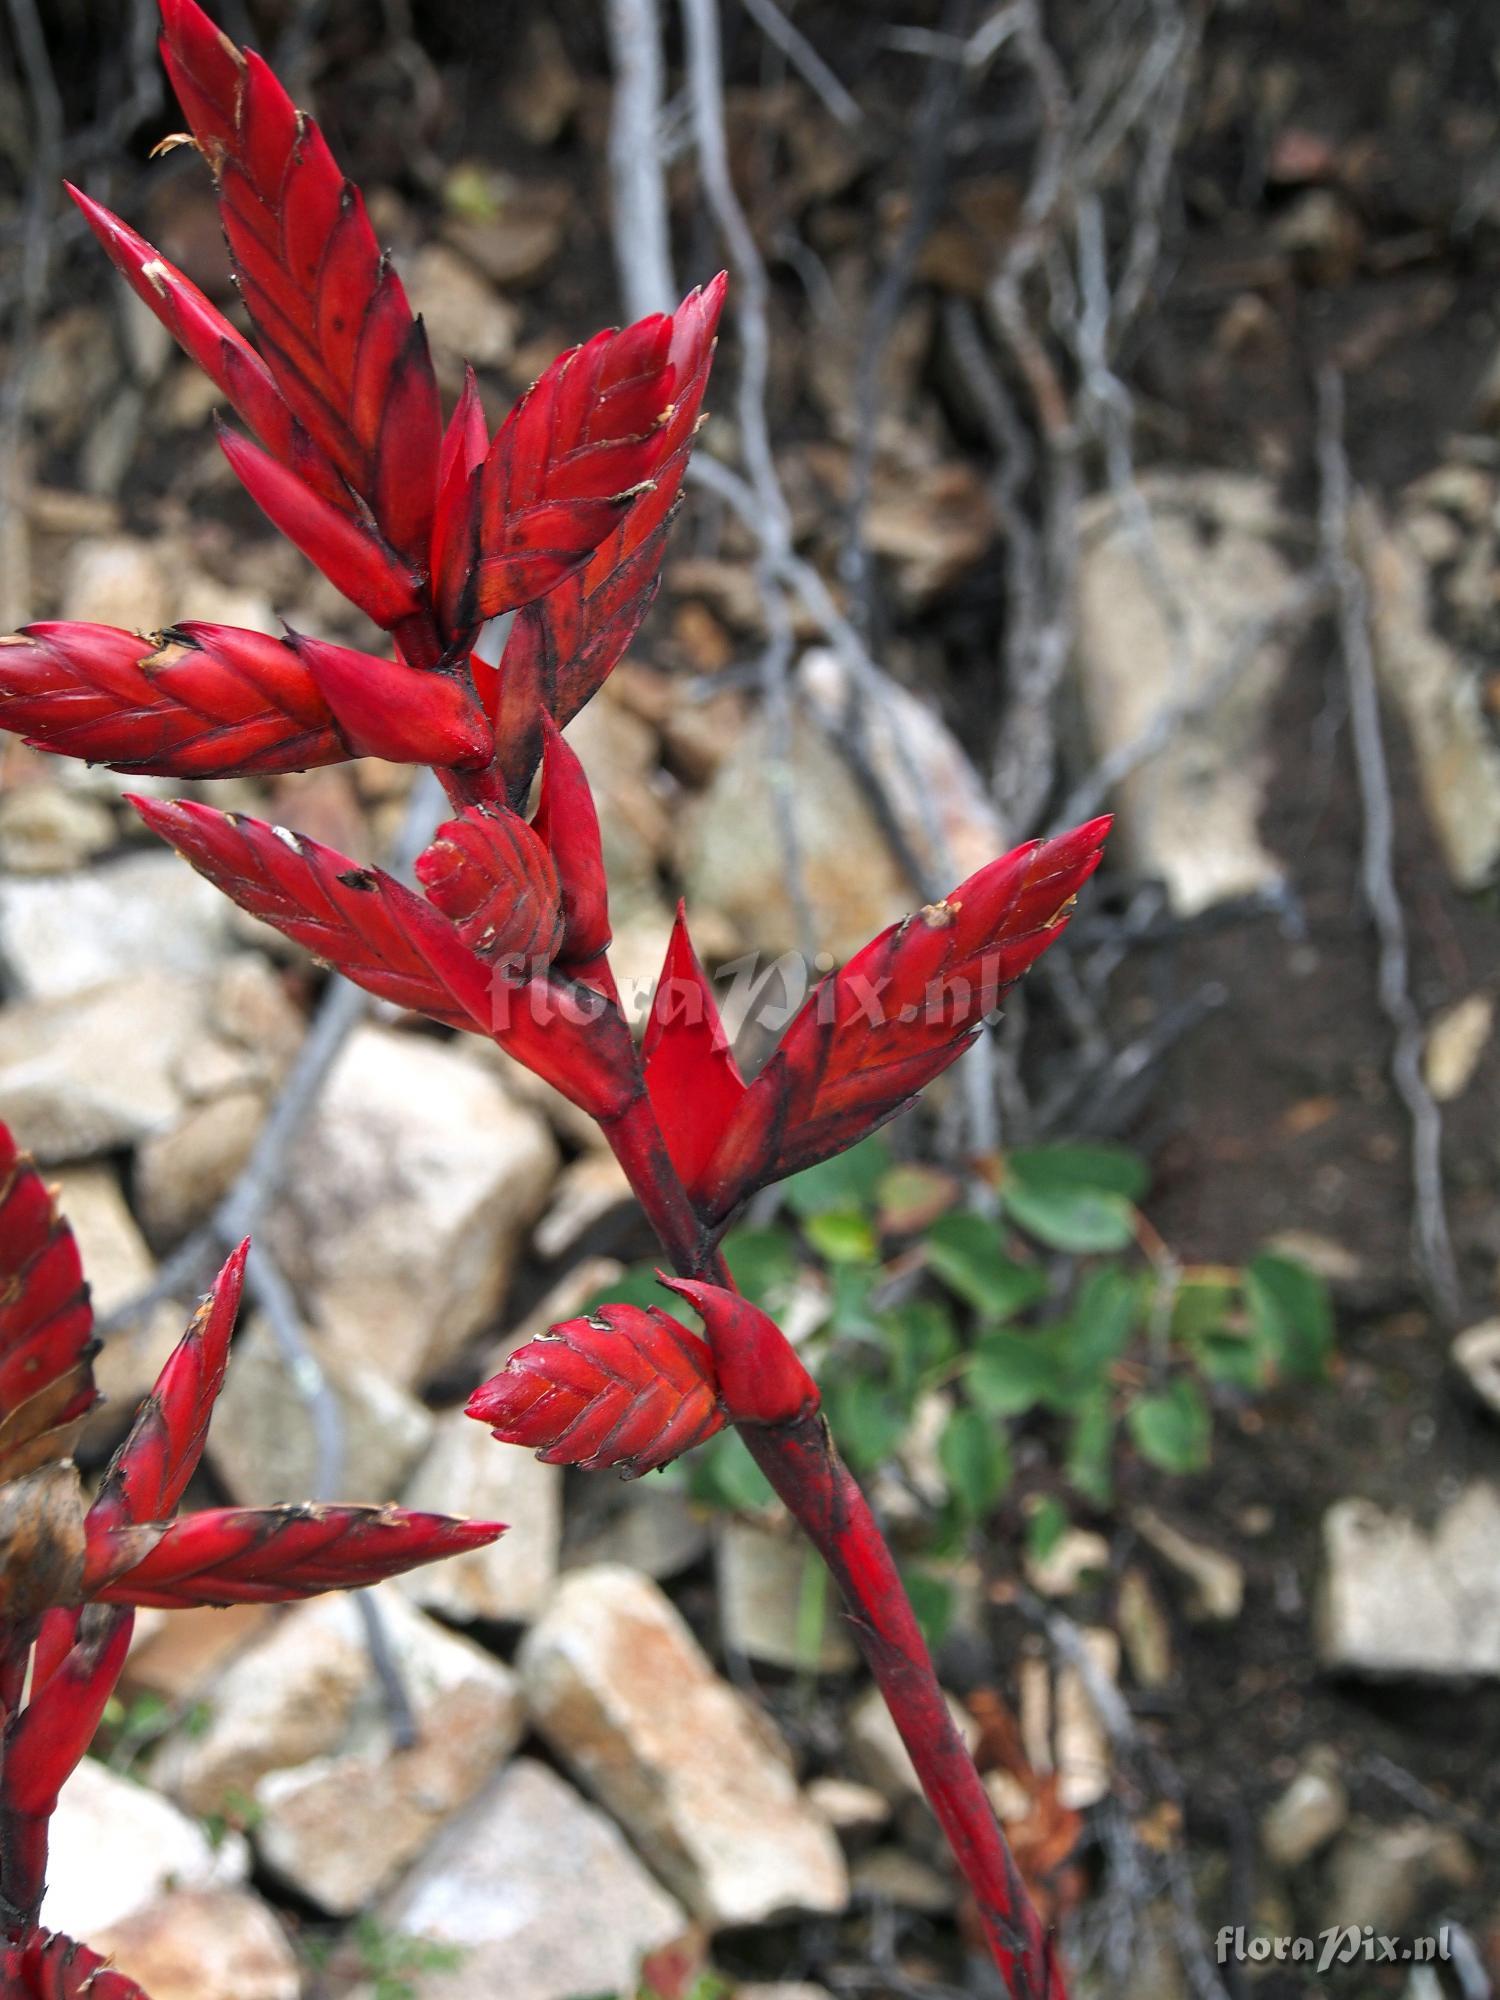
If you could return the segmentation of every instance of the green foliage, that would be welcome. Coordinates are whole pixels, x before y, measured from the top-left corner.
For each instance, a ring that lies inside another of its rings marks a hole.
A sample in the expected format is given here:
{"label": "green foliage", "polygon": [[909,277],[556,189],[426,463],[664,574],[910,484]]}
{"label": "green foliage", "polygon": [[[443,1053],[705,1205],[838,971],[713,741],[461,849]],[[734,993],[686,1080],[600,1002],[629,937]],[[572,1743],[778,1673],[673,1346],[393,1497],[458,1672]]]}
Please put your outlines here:
{"label": "green foliage", "polygon": [[[1214,1406],[1325,1375],[1333,1345],[1332,1317],[1325,1288],[1314,1273],[1280,1255],[1259,1255],[1244,1270],[1181,1268],[1139,1213],[1150,1180],[1143,1160],[1119,1146],[1076,1144],[1020,1148],[1005,1158],[991,1213],[965,1207],[956,1178],[934,1168],[893,1163],[883,1135],[786,1183],[784,1221],[731,1234],[724,1248],[738,1284],[770,1312],[791,1315],[840,1448],[861,1478],[895,1477],[919,1503],[925,1531],[907,1545],[923,1559],[907,1576],[928,1636],[940,1634],[953,1614],[953,1588],[941,1569],[1001,1508],[1019,1510],[1030,1551],[1043,1557],[1067,1528],[1070,1503],[1107,1509],[1123,1457],[1168,1477],[1198,1474],[1211,1464]],[[733,1432],[695,1452],[680,1471],[694,1497],[718,1507],[752,1511],[770,1502],[769,1487]],[[1027,1481],[1017,1480],[1015,1442],[1023,1434],[1046,1445],[1051,1471],[1029,1451]]]}
{"label": "green foliage", "polygon": [[462,1962],[464,1954],[462,1948],[387,1930],[372,1914],[357,1918],[349,1935],[361,1972],[370,1984],[371,2000],[415,2000],[419,1974],[455,1970]]}

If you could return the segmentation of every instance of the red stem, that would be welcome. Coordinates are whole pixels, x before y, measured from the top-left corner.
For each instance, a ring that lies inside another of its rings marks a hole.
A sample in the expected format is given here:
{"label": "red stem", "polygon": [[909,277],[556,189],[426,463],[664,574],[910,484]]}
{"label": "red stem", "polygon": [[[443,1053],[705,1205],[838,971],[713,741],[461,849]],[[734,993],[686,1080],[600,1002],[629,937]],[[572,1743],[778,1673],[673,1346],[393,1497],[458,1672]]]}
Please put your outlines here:
{"label": "red stem", "polygon": [[1066,2000],[1065,1982],[1054,1947],[1027,1892],[972,1759],[954,1723],[922,1635],[889,1549],[863,1493],[841,1459],[824,1419],[816,1414],[782,1426],[740,1425],[740,1433],[753,1458],[825,1562],[844,1597],[857,1642],[885,1700],[956,1861],[971,1888],[988,1942],[1013,2000]]}
{"label": "red stem", "polygon": [[[815,1413],[788,1424],[737,1426],[752,1457],[824,1561],[843,1595],[855,1638],[875,1678],[958,1865],[973,1892],[981,1923],[1012,2000],[1067,2000],[1064,1976],[1053,1944],[1027,1892],[972,1759],[953,1721],[927,1647],[892,1556],[862,1491],[840,1458],[825,1420]],[[713,1234],[699,1217],[674,1168],[643,1082],[625,1113],[602,1128],[654,1229],[681,1275],[733,1286]]]}

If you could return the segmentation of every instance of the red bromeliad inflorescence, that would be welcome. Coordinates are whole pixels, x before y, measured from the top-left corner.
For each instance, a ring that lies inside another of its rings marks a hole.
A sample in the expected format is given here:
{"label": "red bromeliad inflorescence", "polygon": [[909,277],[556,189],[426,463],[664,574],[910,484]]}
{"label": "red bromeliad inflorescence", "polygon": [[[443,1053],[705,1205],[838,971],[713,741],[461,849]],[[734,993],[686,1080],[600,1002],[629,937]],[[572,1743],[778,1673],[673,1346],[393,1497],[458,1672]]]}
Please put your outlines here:
{"label": "red bromeliad inflorescence", "polygon": [[[472,1416],[550,1460],[645,1473],[731,1423],[825,1558],[960,1865],[1013,2000],[1063,1995],[1062,1973],[946,1706],[884,1539],[819,1414],[817,1389],[777,1325],[736,1293],[717,1246],[755,1191],[848,1147],[901,1110],[969,1046],[1004,992],[1054,939],[1100,858],[1106,820],[1015,850],[880,936],[813,993],[757,1076],[741,1076],[680,913],[642,1045],[635,1044],[610,971],[608,898],[598,821],[585,772],[559,731],[606,681],[650,607],[701,412],[723,294],[722,276],[663,313],[559,356],[492,433],[472,374],[445,424],[423,326],[324,140],[259,59],[225,39],[194,0],[162,0],[164,60],[215,188],[250,339],[126,224],[75,189],[76,203],[126,281],[212,379],[246,431],[220,429],[227,460],[269,520],[389,637],[388,654],[186,620],[160,633],[51,621],[0,641],[0,724],[53,751],[160,778],[260,777],[369,755],[435,769],[453,808],[415,869],[421,891],[283,828],[192,802],[136,799],[141,818],[229,896],[372,994],[497,1043],[600,1122],[677,1272],[663,1281],[702,1321],[701,1336],[661,1309],[611,1305],[526,1344],[471,1400]],[[91,1400],[87,1313],[72,1246],[34,1175],[12,1152],[0,1244],[25,1283],[0,1309],[0,1469],[7,1536],[1,1666],[0,1894],[10,1946],[3,1991],[115,2000],[132,1989],[76,1948],[35,1931],[47,1814],[118,1673],[133,1605],[244,1601],[358,1583],[499,1532],[383,1510],[302,1507],[168,1517],[192,1471],[218,1381],[242,1267],[232,1258],[90,1507],[64,1455]],[[498,665],[476,651],[483,625],[513,613]]]}
{"label": "red bromeliad inflorescence", "polygon": [[229,1258],[145,1401],[91,1501],[68,1454],[95,1403],[93,1320],[77,1243],[35,1167],[0,1125],[0,1936],[0,1994],[124,2000],[138,1990],[81,1947],[39,1931],[38,1918],[45,1882],[48,1824],[63,1784],[86,1750],[123,1668],[136,1607],[281,1602],[373,1583],[429,1560],[493,1542],[502,1527],[387,1507],[291,1505],[249,1509],[219,1508],[173,1517],[201,1458],[213,1405],[223,1384],[243,1281],[247,1244]]}

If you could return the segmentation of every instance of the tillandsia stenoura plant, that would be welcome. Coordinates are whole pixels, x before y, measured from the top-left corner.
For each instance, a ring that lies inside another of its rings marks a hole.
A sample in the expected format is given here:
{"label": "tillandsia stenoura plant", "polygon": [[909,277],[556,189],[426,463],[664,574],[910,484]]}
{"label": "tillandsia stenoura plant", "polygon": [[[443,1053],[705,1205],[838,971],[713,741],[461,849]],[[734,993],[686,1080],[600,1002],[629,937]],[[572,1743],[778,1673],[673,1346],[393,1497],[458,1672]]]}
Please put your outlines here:
{"label": "tillandsia stenoura plant", "polygon": [[[228,460],[269,519],[391,638],[390,657],[190,621],[153,635],[73,623],[44,623],[0,644],[0,723],[44,747],[132,772],[187,779],[274,774],[367,754],[435,769],[453,809],[416,868],[425,895],[293,832],[190,802],[133,801],[145,821],[233,899],[372,993],[497,1043],[599,1122],[675,1269],[663,1282],[702,1320],[703,1337],[659,1309],[609,1306],[531,1343],[472,1398],[471,1415],[551,1460],[644,1473],[730,1423],[823,1556],[977,1904],[985,1933],[1014,2000],[1063,1995],[1063,1976],[944,1700],[889,1550],[819,1411],[818,1390],[777,1325],[735,1291],[718,1244],[753,1192],[850,1146],[901,1110],[970,1044],[1005,990],[1053,940],[1100,856],[1106,820],[1015,850],[876,939],[813,993],[755,1079],[741,1076],[680,913],[641,1047],[634,1043],[610,968],[608,904],[597,817],[584,769],[560,732],[619,662],[651,603],[701,409],[724,286],[720,277],[667,314],[597,336],[552,364],[491,435],[472,375],[445,425],[423,328],[315,124],[297,111],[263,63],[222,36],[193,0],[162,0],[164,60],[210,173],[255,346],[127,225],[75,190],[75,200],[126,279],[217,385],[257,441],[221,429]],[[498,667],[474,650],[485,622],[514,613]]]}
{"label": "tillandsia stenoura plant", "polygon": [[40,1929],[50,1821],[65,1781],[87,1748],[125,1664],[136,1608],[289,1601],[379,1581],[428,1560],[493,1542],[501,1527],[388,1507],[293,1505],[203,1510],[172,1518],[201,1458],[212,1408],[224,1381],[248,1244],[228,1258],[89,1501],[69,1453],[98,1398],[92,1375],[93,1320],[76,1241],[36,1169],[0,1124],[0,1997],[19,2000],[145,2000],[137,1987],[80,1944]]}

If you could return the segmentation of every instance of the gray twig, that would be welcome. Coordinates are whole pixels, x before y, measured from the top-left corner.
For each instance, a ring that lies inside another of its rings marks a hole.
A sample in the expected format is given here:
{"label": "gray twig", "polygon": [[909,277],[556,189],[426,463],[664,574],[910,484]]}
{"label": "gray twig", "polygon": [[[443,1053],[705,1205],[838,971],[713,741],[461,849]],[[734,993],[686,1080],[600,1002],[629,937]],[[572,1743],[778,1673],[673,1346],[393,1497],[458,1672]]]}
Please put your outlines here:
{"label": "gray twig", "polygon": [[1378,941],[1378,996],[1394,1032],[1391,1075],[1410,1119],[1414,1207],[1414,1247],[1418,1268],[1438,1310],[1452,1324],[1460,1317],[1462,1296],[1447,1216],[1442,1167],[1442,1114],[1423,1076],[1424,1031],[1411,991],[1407,926],[1394,872],[1394,808],[1382,730],[1365,576],[1350,551],[1351,478],[1343,438],[1344,404],[1342,376],[1325,366],[1318,379],[1319,524],[1324,563],[1333,584],[1364,824],[1361,882]]}
{"label": "gray twig", "polygon": [[672,271],[670,227],[661,154],[661,133],[664,84],[660,21],[655,0],[607,0],[606,17],[615,74],[609,141],[612,229],[618,280],[627,311],[633,319],[672,309],[677,300]]}
{"label": "gray twig", "polygon": [[745,10],[803,78],[834,118],[848,129],[858,128],[864,121],[864,115],[859,105],[807,38],[772,0],[742,0]]}

